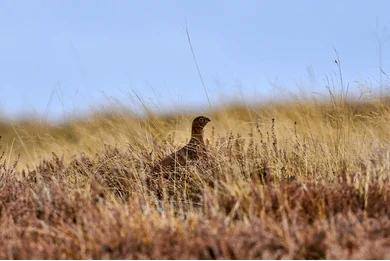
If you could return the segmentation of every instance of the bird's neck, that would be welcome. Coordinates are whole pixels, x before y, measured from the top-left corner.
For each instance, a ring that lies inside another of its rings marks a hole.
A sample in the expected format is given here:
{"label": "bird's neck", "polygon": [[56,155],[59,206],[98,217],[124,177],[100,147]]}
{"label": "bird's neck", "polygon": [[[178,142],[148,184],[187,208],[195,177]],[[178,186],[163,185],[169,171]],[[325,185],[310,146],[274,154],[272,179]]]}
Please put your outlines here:
{"label": "bird's neck", "polygon": [[203,138],[203,129],[192,128],[191,138],[191,142],[195,143],[199,143],[203,144],[204,143]]}

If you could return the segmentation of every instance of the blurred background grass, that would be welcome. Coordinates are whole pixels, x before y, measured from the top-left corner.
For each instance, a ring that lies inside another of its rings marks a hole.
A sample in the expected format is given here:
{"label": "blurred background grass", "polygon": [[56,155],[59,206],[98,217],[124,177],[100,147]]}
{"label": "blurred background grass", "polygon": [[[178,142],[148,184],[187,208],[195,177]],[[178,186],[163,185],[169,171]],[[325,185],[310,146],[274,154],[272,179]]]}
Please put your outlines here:
{"label": "blurred background grass", "polygon": [[51,156],[52,152],[64,156],[67,161],[79,153],[94,154],[100,151],[106,145],[113,145],[119,148],[131,147],[137,150],[146,150],[151,153],[157,144],[161,144],[165,141],[171,139],[176,146],[185,143],[189,137],[191,120],[195,115],[204,114],[212,119],[212,123],[206,129],[206,137],[216,136],[225,136],[231,133],[247,136],[253,128],[260,127],[267,132],[271,123],[271,119],[275,119],[277,134],[283,140],[292,140],[298,135],[306,139],[318,141],[327,145],[335,147],[339,153],[349,154],[356,149],[362,154],[364,149],[368,150],[367,141],[373,146],[380,147],[386,146],[390,137],[389,112],[389,100],[386,96],[377,98],[356,100],[325,100],[316,101],[304,99],[281,102],[270,102],[259,105],[229,104],[204,112],[171,113],[160,114],[147,111],[144,115],[140,115],[124,108],[117,108],[93,112],[88,115],[59,122],[53,122],[42,120],[38,118],[28,118],[13,120],[0,119],[1,148],[13,159],[20,157],[19,167],[34,166],[41,160]]}

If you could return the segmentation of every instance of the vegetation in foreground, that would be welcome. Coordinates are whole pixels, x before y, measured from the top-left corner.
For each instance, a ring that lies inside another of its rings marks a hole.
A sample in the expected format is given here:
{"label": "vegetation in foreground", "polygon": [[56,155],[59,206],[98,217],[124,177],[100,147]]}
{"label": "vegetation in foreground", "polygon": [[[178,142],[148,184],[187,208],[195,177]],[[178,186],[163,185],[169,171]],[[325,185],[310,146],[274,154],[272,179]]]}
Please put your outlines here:
{"label": "vegetation in foreground", "polygon": [[[160,201],[146,184],[152,164],[188,141],[192,115],[149,116],[140,118],[126,112],[98,113],[87,118],[55,125],[34,120],[0,124],[2,157],[0,163],[0,259],[17,258],[51,259],[66,258],[79,259],[122,258],[222,258],[259,259],[288,258],[292,259],[347,258],[390,258],[390,123],[390,105],[379,101],[314,103],[298,102],[283,105],[273,104],[260,107],[230,106],[206,113],[213,121],[206,129],[207,145],[213,162],[212,166],[190,166],[172,175],[157,188],[165,193]],[[263,179],[265,172],[273,178],[268,180]]]}

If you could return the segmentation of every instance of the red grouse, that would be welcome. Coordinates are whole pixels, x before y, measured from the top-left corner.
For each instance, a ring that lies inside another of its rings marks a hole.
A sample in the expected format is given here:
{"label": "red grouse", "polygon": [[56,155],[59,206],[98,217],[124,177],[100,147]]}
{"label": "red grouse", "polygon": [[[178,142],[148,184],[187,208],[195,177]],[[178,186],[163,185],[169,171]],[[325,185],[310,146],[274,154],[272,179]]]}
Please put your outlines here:
{"label": "red grouse", "polygon": [[187,145],[175,152],[167,156],[161,160],[158,164],[153,167],[152,172],[169,171],[174,171],[177,167],[186,165],[190,162],[199,160],[207,157],[207,152],[205,144],[203,138],[204,127],[210,122],[209,118],[203,116],[199,116],[194,119],[192,123],[191,139]]}

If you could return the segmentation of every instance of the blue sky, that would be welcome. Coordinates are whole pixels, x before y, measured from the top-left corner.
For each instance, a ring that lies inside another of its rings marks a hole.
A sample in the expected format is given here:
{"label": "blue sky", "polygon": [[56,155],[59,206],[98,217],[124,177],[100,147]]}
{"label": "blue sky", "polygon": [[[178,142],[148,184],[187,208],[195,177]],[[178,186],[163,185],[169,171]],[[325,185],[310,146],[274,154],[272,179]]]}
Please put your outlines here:
{"label": "blue sky", "polygon": [[[186,34],[186,22],[197,58],[212,104],[217,104],[224,100],[262,99],[297,92],[300,87],[311,93],[325,91],[325,76],[333,76],[338,70],[333,62],[336,48],[342,62],[344,78],[355,88],[361,83],[373,88],[379,85],[379,58],[378,37],[382,45],[382,69],[390,75],[390,1],[342,1],[338,0],[316,1],[110,1],[71,0],[63,1],[0,0],[0,114],[7,115],[37,114],[47,117],[60,117],[64,115],[76,115],[81,111],[87,111],[109,103],[119,103],[137,107],[140,99],[154,110],[207,106],[207,100],[193,61]],[[383,83],[388,82],[388,76],[382,74]]]}

